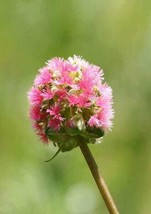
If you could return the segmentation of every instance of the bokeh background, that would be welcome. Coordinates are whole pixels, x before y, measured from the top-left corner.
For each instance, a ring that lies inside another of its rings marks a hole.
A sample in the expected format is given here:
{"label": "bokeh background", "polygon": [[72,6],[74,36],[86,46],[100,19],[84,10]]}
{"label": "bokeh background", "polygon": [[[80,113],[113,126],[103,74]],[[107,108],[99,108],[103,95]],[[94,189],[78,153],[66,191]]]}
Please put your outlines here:
{"label": "bokeh background", "polygon": [[50,213],[61,214],[104,214],[108,213],[78,147],[70,152],[60,154],[56,159],[49,163],[43,163],[54,154],[56,150],[52,145],[46,146],[41,144],[31,128],[31,124],[27,117],[28,105],[26,95],[27,91],[31,86],[38,69],[43,66],[45,61],[55,56],[60,56],[66,58],[75,54],[83,56],[89,61],[102,67],[105,74],[105,80],[112,86],[114,93],[114,101],[115,117],[113,131],[105,136],[102,144],[90,146],[105,179],[119,208],[121,214],[151,214],[151,127],[150,123],[151,115],[151,1],[135,0],[128,1],[124,0],[107,1],[103,0],[73,0],[69,1],[41,0],[8,0],[0,2],[0,214],[46,214]]}

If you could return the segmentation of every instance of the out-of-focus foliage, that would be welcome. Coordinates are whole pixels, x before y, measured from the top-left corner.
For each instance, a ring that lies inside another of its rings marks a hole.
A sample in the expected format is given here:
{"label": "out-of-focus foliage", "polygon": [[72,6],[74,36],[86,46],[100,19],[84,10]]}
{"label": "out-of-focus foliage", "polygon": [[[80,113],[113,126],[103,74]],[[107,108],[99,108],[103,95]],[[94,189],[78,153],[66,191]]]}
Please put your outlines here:
{"label": "out-of-focus foliage", "polygon": [[0,2],[0,122],[0,214],[41,214],[45,213],[68,214],[91,214],[108,213],[78,147],[69,153],[60,154],[53,162],[43,163],[53,155],[56,150],[52,145],[44,146],[39,142],[32,129],[27,116],[28,106],[26,94],[33,81],[38,69],[50,58],[56,56],[67,57],[75,54],[80,55],[91,62],[100,66],[104,69],[106,81],[112,86],[114,94],[115,119],[113,131],[106,136],[102,144],[90,147],[104,176],[122,214],[151,214],[151,190],[150,186],[151,174],[151,127],[150,123],[151,115],[151,40],[151,1],[131,1],[117,0],[113,1],[97,0],[90,1],[86,0],[59,1],[47,0],[9,0]]}

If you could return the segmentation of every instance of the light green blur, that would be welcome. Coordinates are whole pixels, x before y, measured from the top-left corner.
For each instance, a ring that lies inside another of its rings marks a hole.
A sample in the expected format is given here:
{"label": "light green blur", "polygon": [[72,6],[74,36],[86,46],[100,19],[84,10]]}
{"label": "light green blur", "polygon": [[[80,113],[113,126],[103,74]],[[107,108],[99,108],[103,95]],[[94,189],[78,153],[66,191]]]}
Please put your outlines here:
{"label": "light green blur", "polygon": [[27,91],[31,86],[39,68],[43,66],[45,61],[55,56],[60,56],[66,58],[75,54],[80,55],[89,61],[102,67],[105,74],[105,80],[113,87],[115,116],[113,131],[105,136],[101,145],[89,145],[116,202],[121,214],[151,214],[151,111],[151,0],[133,0],[129,1],[123,0],[91,0],[73,0],[69,1],[41,0],[6,0],[0,2],[0,214],[104,214],[108,213],[79,149],[77,148],[70,152],[60,154],[53,161],[48,163],[43,162],[54,154],[56,150],[52,145],[46,146],[41,144],[31,128],[31,124],[27,117],[28,105],[26,95]]}

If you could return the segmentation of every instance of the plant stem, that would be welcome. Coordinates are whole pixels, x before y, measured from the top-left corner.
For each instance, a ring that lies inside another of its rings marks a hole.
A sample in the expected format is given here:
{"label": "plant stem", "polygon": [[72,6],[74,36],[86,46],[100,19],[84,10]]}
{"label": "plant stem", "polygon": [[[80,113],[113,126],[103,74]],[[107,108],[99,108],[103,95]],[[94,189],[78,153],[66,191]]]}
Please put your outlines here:
{"label": "plant stem", "polygon": [[107,208],[110,214],[119,214],[119,212],[111,195],[106,184],[99,171],[99,169],[90,150],[89,149],[88,145],[84,142],[80,141],[79,144],[79,146],[82,152],[87,163],[95,181],[101,194],[103,198]]}

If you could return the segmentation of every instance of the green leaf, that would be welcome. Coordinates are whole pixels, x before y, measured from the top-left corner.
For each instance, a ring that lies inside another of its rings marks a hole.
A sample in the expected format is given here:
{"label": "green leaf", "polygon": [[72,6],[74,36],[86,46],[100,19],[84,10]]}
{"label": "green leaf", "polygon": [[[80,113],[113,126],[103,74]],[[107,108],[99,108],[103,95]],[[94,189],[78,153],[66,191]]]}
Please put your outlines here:
{"label": "green leaf", "polygon": [[44,162],[48,162],[54,159],[60,152],[62,150],[63,144],[62,145],[52,157],[52,158],[49,159]]}

